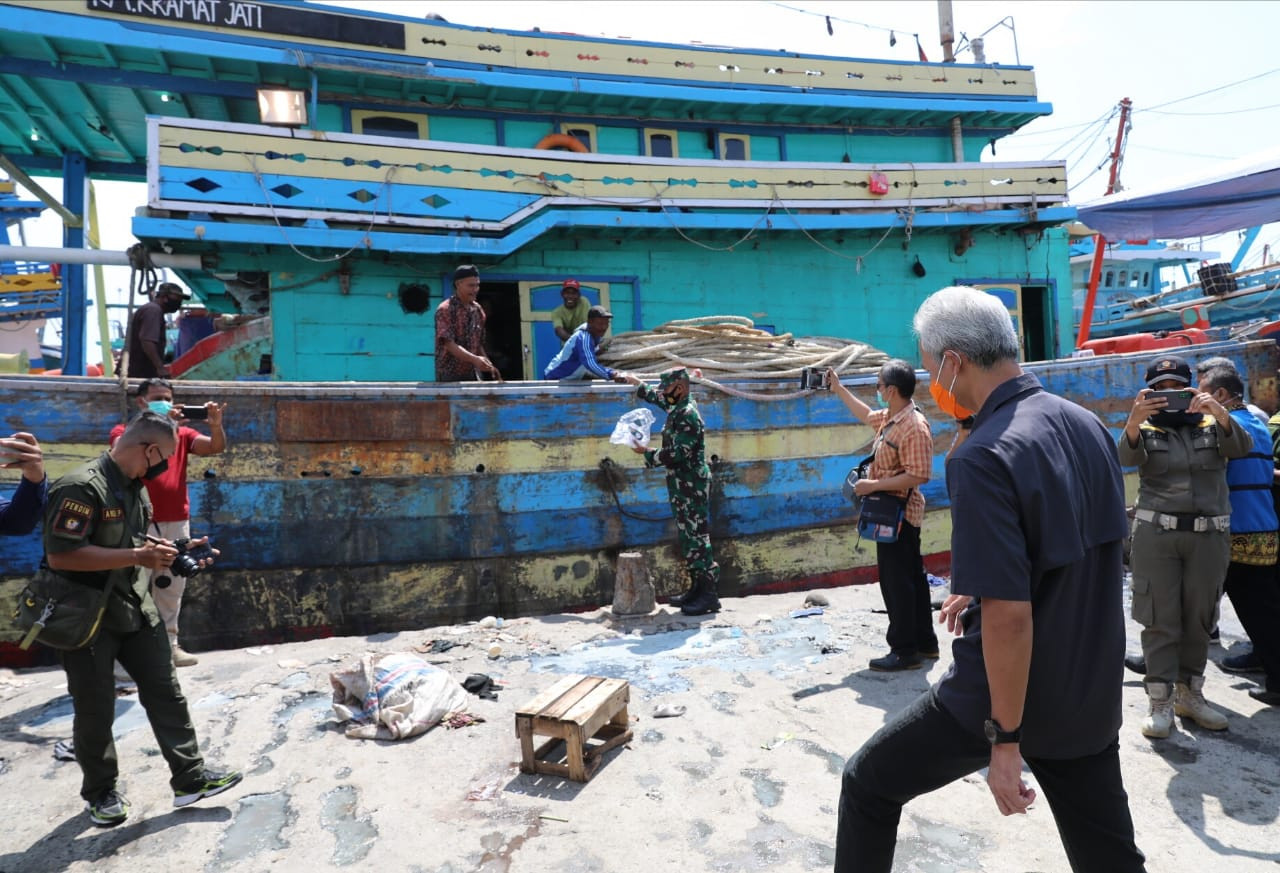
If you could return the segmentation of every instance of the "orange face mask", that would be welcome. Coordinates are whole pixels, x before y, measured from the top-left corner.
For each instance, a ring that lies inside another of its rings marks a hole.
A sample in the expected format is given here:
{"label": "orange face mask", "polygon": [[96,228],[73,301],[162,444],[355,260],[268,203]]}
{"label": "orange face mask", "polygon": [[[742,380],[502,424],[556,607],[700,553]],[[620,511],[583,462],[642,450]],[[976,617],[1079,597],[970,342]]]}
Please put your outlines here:
{"label": "orange face mask", "polygon": [[944,389],[940,383],[942,371],[946,358],[946,352],[940,365],[937,379],[931,376],[930,393],[936,404],[941,411],[952,416],[958,420],[962,420],[971,417],[974,413],[961,405],[957,400],[953,392],[958,373],[958,367],[949,388]]}

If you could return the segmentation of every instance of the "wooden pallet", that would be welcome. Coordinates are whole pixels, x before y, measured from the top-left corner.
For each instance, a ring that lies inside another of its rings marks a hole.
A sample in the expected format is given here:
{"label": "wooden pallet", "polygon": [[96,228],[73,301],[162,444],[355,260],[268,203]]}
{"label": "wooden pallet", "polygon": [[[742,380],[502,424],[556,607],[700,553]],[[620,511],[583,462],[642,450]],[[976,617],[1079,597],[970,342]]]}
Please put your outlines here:
{"label": "wooden pallet", "polygon": [[[627,708],[629,701],[629,684],[624,680],[571,675],[565,677],[515,711],[516,733],[521,745],[523,772],[556,775],[580,782],[587,782],[597,769],[605,752],[632,739]],[[566,744],[565,763],[546,760],[546,755],[562,741]],[[534,742],[535,734],[552,738],[535,749]],[[590,740],[601,740],[599,744],[589,745]]]}

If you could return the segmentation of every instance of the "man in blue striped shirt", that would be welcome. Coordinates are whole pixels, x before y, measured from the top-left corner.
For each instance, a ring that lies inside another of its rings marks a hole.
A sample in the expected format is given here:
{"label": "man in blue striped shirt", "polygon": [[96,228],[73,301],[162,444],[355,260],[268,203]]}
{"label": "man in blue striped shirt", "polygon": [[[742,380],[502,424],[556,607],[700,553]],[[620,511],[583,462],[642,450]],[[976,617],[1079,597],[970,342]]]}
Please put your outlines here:
{"label": "man in blue striped shirt", "polygon": [[590,374],[602,379],[618,382],[627,381],[621,372],[602,366],[594,356],[602,338],[609,328],[612,314],[601,305],[592,305],[589,310],[586,323],[576,328],[554,359],[548,364],[543,377],[550,380],[571,380],[587,378]]}

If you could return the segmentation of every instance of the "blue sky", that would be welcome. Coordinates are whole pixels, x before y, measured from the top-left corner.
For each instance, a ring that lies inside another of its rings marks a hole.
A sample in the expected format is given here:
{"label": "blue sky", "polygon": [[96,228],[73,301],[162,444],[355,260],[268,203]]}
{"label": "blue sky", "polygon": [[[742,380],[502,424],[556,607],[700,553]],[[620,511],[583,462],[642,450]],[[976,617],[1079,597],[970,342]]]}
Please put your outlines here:
{"label": "blue sky", "polygon": [[[1123,96],[1133,100],[1134,114],[1121,179],[1126,189],[1146,188],[1270,148],[1280,136],[1280,56],[1272,48],[1280,25],[1280,3],[1262,2],[970,2],[955,0],[953,9],[956,37],[984,35],[987,62],[1034,66],[1041,100],[1053,104],[1055,113],[998,142],[995,161],[1066,159],[1074,203],[1102,196],[1106,181],[1106,156],[1117,125],[1107,118]],[[937,4],[929,0],[882,2],[704,2],[700,0],[490,2],[486,0],[345,0],[328,5],[360,7],[419,19],[432,11],[455,23],[511,29],[532,29],[671,42],[690,42],[846,56],[916,60],[915,33],[930,60],[940,60]],[[124,250],[132,241],[127,220],[146,197],[143,185],[100,185],[99,202],[113,205],[103,213],[103,247]],[[60,229],[48,216],[27,229],[31,244],[57,245]],[[1279,223],[1264,230],[1248,263],[1256,262],[1264,243],[1280,248]],[[110,298],[122,300],[128,271],[108,270]],[[1228,258],[1236,246],[1233,236],[1205,242]],[[958,60],[972,61],[972,53],[964,51]],[[831,16],[833,35],[827,33],[826,16]]]}

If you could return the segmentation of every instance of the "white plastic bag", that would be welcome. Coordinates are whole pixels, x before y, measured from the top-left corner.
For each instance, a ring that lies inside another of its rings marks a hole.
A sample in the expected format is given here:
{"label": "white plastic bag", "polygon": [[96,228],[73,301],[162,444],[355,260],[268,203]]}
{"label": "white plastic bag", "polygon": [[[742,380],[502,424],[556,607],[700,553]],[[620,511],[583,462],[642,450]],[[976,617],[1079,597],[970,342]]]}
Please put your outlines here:
{"label": "white plastic bag", "polygon": [[647,447],[650,439],[650,431],[655,419],[653,414],[648,408],[639,408],[623,414],[620,418],[610,438],[611,444],[624,445],[636,448]]}

